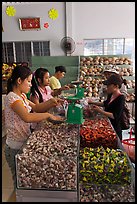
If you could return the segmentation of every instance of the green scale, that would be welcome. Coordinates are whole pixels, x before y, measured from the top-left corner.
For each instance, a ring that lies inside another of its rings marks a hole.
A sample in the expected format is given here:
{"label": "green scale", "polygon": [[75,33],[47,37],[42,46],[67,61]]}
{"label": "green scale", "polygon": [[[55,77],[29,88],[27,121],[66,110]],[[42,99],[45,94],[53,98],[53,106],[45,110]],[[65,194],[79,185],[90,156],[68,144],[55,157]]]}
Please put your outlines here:
{"label": "green scale", "polygon": [[72,124],[82,124],[84,122],[83,115],[83,107],[79,104],[76,103],[76,101],[82,99],[84,96],[84,88],[82,88],[81,89],[80,84],[84,83],[80,81],[74,81],[72,82],[71,83],[71,84],[76,85],[76,95],[74,96],[70,96],[66,98],[69,100],[71,100],[71,102],[68,106],[67,114],[67,118],[66,122]]}

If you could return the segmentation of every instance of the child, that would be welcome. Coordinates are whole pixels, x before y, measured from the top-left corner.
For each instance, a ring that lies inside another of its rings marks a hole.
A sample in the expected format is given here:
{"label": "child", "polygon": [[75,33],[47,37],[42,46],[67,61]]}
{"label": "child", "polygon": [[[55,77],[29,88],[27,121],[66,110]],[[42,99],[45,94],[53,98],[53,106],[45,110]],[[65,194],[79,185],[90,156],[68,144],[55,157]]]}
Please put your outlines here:
{"label": "child", "polygon": [[[35,104],[27,99],[26,95],[25,94],[30,90],[32,77],[32,74],[31,69],[25,66],[16,66],[13,71],[11,76],[8,81],[7,86],[7,94],[5,98],[5,125],[7,130],[6,141],[5,153],[8,164],[11,169],[13,177],[14,183],[14,188],[15,186],[15,156],[24,143],[27,139],[31,133],[30,128],[31,123],[35,122],[39,122],[41,121],[49,118],[53,120],[60,120],[61,118],[57,116],[55,116],[47,112],[46,111],[55,106],[58,105],[61,100],[59,99],[52,98],[46,102]],[[35,111],[35,113],[31,113],[31,110]]]}
{"label": "child", "polygon": [[32,85],[30,93],[30,100],[36,104],[39,103],[47,101],[52,98],[54,97],[52,96],[56,96],[60,94],[61,94],[61,90],[57,89],[59,90],[54,91],[50,88],[49,83],[49,76],[50,78],[49,71],[47,69],[43,68],[38,68],[34,73],[32,79]]}

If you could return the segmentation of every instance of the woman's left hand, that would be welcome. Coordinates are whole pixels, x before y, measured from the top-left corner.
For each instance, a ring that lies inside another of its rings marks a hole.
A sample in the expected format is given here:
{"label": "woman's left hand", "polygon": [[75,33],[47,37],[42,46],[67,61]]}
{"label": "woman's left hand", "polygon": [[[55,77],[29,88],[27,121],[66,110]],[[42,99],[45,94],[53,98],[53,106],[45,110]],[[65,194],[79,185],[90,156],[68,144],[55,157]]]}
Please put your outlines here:
{"label": "woman's left hand", "polygon": [[59,98],[55,99],[57,100],[58,105],[63,105],[64,103],[64,99]]}
{"label": "woman's left hand", "polygon": [[102,111],[102,110],[99,106],[93,105],[92,108],[93,106],[93,110],[94,110],[101,113]]}

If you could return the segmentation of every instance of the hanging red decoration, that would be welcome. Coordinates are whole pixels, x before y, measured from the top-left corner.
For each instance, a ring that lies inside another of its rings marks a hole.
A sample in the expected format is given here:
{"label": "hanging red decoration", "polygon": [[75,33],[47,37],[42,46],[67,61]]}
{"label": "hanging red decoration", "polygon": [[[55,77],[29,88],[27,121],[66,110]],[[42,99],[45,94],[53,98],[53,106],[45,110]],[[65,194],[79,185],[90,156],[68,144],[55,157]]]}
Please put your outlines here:
{"label": "hanging red decoration", "polygon": [[41,29],[40,22],[40,18],[20,18],[19,20],[20,30],[40,30]]}
{"label": "hanging red decoration", "polygon": [[49,27],[49,25],[46,21],[46,23],[44,23],[44,27],[47,28]]}

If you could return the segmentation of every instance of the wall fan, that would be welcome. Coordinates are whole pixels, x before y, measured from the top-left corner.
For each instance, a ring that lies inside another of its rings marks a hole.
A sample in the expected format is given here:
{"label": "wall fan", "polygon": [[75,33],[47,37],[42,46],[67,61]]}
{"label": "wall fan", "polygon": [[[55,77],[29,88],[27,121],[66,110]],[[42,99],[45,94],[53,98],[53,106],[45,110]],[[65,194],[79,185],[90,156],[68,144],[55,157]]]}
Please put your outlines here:
{"label": "wall fan", "polygon": [[64,51],[66,55],[69,54],[71,55],[75,50],[75,46],[76,48],[74,40],[70,37],[64,37],[61,41],[60,45],[61,45],[62,50]]}

